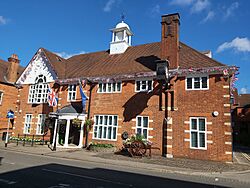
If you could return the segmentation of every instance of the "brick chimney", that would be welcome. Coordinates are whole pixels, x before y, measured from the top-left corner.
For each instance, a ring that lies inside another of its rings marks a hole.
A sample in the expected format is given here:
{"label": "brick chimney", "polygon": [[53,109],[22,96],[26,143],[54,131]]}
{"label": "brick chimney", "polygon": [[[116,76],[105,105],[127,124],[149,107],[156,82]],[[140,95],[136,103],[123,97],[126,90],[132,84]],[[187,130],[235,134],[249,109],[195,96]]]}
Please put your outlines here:
{"label": "brick chimney", "polygon": [[170,69],[176,69],[179,65],[179,33],[180,17],[178,13],[174,13],[174,14],[163,15],[161,25],[162,23],[162,28],[161,47],[161,59],[164,60],[169,60],[170,64]]}
{"label": "brick chimney", "polygon": [[10,82],[15,83],[17,79],[18,73],[17,75],[18,71],[19,65],[20,60],[19,60],[17,55],[16,54],[12,54],[11,57],[8,58],[8,62],[10,63],[9,67],[7,71],[7,80]]}

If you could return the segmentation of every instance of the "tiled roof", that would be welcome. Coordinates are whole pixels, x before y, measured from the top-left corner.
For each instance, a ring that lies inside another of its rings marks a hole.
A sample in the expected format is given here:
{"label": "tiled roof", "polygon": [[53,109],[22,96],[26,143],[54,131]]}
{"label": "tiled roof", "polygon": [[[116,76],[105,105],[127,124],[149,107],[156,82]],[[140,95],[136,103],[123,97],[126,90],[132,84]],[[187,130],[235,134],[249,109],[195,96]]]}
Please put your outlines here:
{"label": "tiled roof", "polygon": [[[78,55],[72,57],[68,59],[64,59],[53,53],[45,49],[43,49],[49,60],[52,66],[58,75],[59,79],[62,78],[91,77],[118,75],[125,74],[132,74],[142,72],[156,71],[156,67],[155,60],[160,60],[161,42],[156,42],[152,43],[129,47],[124,53],[120,54],[110,55],[108,51],[101,51],[97,52]],[[183,43],[180,43],[180,68],[198,68],[207,67],[224,66],[224,65],[194,49],[190,47]]]}
{"label": "tiled roof", "polygon": [[40,49],[45,53],[45,54],[48,59],[49,62],[52,67],[55,71],[58,77],[61,78],[65,78],[65,76],[66,64],[67,60],[43,48]]}
{"label": "tiled roof", "polygon": [[[10,64],[9,62],[5,61],[0,59],[0,82],[5,83],[7,83],[6,79],[5,79],[8,68]],[[18,77],[21,75],[24,69],[24,67],[20,66],[19,65],[18,73]]]}
{"label": "tiled roof", "polygon": [[243,107],[247,105],[250,105],[250,94],[242,94],[238,95],[238,101],[239,107]]}

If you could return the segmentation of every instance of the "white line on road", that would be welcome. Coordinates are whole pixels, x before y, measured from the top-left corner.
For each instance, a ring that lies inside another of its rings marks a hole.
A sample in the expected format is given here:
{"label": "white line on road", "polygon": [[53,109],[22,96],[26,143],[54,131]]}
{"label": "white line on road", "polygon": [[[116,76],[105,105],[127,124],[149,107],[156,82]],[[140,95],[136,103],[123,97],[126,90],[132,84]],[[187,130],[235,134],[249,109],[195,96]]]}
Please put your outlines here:
{"label": "white line on road", "polygon": [[0,182],[7,183],[5,184],[11,185],[17,183],[17,182],[4,179],[0,179]]}
{"label": "white line on road", "polygon": [[83,175],[75,174],[66,172],[58,171],[47,169],[41,169],[44,171],[55,173],[59,174],[63,174],[77,177],[88,179],[94,180],[101,181],[108,183],[116,184],[121,185],[130,186],[128,187],[133,187],[131,184],[127,184],[119,182],[116,182],[104,179],[92,177]]}

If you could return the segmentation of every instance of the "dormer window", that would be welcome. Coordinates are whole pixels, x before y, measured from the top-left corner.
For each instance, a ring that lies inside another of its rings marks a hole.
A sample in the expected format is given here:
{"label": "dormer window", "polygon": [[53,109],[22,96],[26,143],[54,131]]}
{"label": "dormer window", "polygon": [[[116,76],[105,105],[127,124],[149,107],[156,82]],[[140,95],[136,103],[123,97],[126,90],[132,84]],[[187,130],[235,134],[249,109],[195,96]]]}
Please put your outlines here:
{"label": "dormer window", "polygon": [[48,85],[46,82],[46,77],[42,75],[39,75],[35,80],[35,84],[31,85],[30,86],[29,90],[28,103],[36,104],[45,103],[47,102]]}

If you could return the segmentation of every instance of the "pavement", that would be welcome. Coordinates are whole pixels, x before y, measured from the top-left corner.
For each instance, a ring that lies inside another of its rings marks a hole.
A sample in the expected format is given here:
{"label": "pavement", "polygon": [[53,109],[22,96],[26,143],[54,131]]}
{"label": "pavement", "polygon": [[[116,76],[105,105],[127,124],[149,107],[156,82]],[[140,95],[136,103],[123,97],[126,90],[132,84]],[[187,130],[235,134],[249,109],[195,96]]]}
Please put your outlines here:
{"label": "pavement", "polygon": [[233,163],[226,163],[209,161],[201,160],[193,160],[189,159],[175,158],[169,159],[164,157],[158,156],[152,156],[152,158],[142,157],[144,158],[132,158],[126,155],[120,153],[116,154],[112,153],[94,152],[89,151],[85,149],[69,149],[59,148],[58,147],[56,151],[52,151],[48,145],[36,145],[32,147],[28,145],[24,146],[20,145],[18,146],[14,143],[8,144],[8,147],[4,147],[4,143],[0,141],[0,151],[3,150],[12,151],[30,154],[35,155],[40,155],[65,159],[72,160],[84,161],[97,163],[114,165],[144,169],[165,173],[175,173],[187,175],[202,176],[206,177],[213,178],[217,181],[217,179],[223,180],[221,179],[240,182],[250,186],[250,162],[243,156],[241,152],[234,153],[236,157]]}

